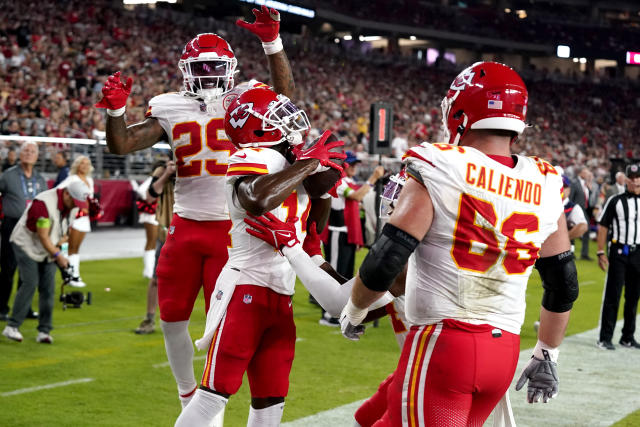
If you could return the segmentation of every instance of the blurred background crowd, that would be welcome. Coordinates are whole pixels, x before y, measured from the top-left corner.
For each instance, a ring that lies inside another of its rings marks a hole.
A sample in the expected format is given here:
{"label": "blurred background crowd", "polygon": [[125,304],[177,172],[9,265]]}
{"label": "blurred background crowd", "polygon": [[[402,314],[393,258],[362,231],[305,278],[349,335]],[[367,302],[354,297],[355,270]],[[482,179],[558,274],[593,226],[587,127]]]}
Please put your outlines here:
{"label": "blurred background crowd", "polygon": [[[142,120],[150,97],[164,92],[181,90],[182,78],[176,63],[185,43],[199,32],[213,31],[228,39],[240,63],[236,82],[252,79],[268,80],[268,73],[262,49],[252,36],[234,26],[232,18],[225,19],[225,4],[242,2],[217,2],[218,16],[211,9],[198,13],[185,1],[182,8],[159,3],[154,7],[126,7],[119,1],[0,1],[0,135],[101,139],[104,135],[104,112],[93,107],[108,75],[118,70],[135,80],[127,111],[127,120],[132,123]],[[385,50],[364,49],[362,43],[349,43],[305,25],[282,35],[290,58],[299,96],[294,101],[308,112],[313,128],[310,137],[330,128],[346,141],[346,146],[364,160],[362,175],[370,173],[374,165],[367,162],[370,104],[378,99],[390,102],[394,109],[394,157],[399,158],[406,149],[423,141],[442,140],[440,100],[452,78],[468,63],[454,64],[444,58],[429,65],[390,47]],[[639,77],[540,68],[530,63],[518,70],[524,77],[530,92],[528,120],[531,125],[517,143],[516,152],[543,157],[564,168],[565,173],[573,179],[585,165],[593,176],[594,185],[602,186],[612,181],[616,166],[610,159],[640,159],[640,146],[635,139],[640,129]],[[503,13],[499,2],[471,2],[461,8],[459,2],[404,0],[395,2],[371,1],[341,2],[330,0],[294,2],[303,6],[327,8],[351,17],[437,30],[534,43],[551,43],[559,38],[598,50],[620,48],[621,40],[640,39],[639,25],[620,25],[614,32],[610,27],[613,20],[604,21],[588,9],[560,5],[550,15],[543,6],[529,6],[527,19],[523,19],[519,10]],[[57,151],[89,155],[96,167],[97,178],[129,178],[144,175],[161,152],[152,149],[121,159],[91,145],[41,143],[37,169],[48,174],[56,171],[53,159]],[[9,166],[18,144],[10,140],[0,140],[0,159]],[[559,18],[563,9],[571,19]],[[505,60],[499,52],[493,59]]]}

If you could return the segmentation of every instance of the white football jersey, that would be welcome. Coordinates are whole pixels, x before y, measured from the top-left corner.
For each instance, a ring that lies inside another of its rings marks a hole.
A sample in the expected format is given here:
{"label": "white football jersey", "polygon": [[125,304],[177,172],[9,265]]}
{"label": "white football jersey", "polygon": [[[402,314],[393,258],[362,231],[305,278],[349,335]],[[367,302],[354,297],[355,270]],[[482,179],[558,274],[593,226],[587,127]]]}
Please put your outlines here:
{"label": "white football jersey", "polygon": [[177,164],[174,211],[181,217],[199,221],[218,220],[228,220],[229,216],[224,194],[224,185],[229,156],[235,151],[224,130],[225,107],[229,105],[232,99],[251,87],[266,86],[259,82],[253,80],[237,86],[214,104],[205,105],[200,99],[181,93],[168,93],[156,96],[150,100],[146,116],[156,118],[168,137]]}
{"label": "white football jersey", "polygon": [[406,317],[411,324],[430,324],[445,319],[453,319],[475,324],[488,324],[518,335],[524,319],[526,286],[541,245],[557,228],[557,221],[563,213],[561,177],[550,164],[540,158],[517,156],[517,164],[511,169],[473,148],[441,144],[424,143],[407,151],[408,174],[425,185],[433,202],[434,216],[431,228],[409,260],[406,289]]}
{"label": "white football jersey", "polygon": [[[227,171],[227,182],[225,192],[232,222],[231,235],[231,246],[229,250],[229,259],[226,267],[239,270],[238,284],[250,284],[268,287],[281,294],[290,295],[294,293],[296,274],[286,258],[266,242],[247,233],[244,220],[247,216],[246,210],[239,203],[235,192],[234,183],[240,177],[270,174],[278,172],[291,166],[278,151],[268,148],[245,148],[234,153],[229,160],[229,167]],[[293,217],[299,218],[295,226],[298,239],[302,243],[306,234],[306,222],[311,206],[310,200],[301,183],[281,205],[270,212],[283,221]]]}

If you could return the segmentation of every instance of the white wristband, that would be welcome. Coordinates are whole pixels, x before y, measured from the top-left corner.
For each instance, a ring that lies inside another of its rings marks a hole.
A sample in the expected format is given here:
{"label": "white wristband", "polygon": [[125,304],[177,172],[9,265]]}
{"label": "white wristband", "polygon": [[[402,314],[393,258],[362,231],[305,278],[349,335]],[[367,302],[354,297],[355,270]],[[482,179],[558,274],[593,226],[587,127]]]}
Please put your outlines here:
{"label": "white wristband", "polygon": [[262,45],[264,49],[266,55],[271,55],[279,52],[283,50],[283,45],[281,37],[278,34],[278,37],[274,40],[270,42],[263,42]]}
{"label": "white wristband", "polygon": [[119,117],[125,114],[126,105],[122,107],[114,110],[112,109],[107,109],[107,114],[112,117]]}
{"label": "white wristband", "polygon": [[355,306],[352,302],[351,297],[349,299],[342,312],[342,313],[346,315],[350,322],[354,325],[358,325],[362,323],[366,316],[368,312],[368,308],[361,309]]}
{"label": "white wristband", "polygon": [[547,352],[550,360],[557,363],[558,358],[559,354],[559,350],[558,347],[551,347],[539,340],[538,340],[534,348],[533,355],[537,358],[541,360],[545,359],[544,355],[543,350]]}
{"label": "white wristband", "polygon": [[320,195],[320,199],[328,199],[332,197],[331,194],[327,193],[323,194],[321,197]]}

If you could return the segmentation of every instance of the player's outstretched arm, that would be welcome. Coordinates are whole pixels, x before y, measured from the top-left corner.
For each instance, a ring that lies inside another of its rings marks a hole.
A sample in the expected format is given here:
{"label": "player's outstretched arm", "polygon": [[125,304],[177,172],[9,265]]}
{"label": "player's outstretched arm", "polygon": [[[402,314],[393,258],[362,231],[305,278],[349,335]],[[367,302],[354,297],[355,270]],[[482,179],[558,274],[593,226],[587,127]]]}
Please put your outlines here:
{"label": "player's outstretched arm", "polygon": [[235,22],[239,26],[246,29],[256,35],[261,41],[266,55],[268,59],[272,85],[275,91],[293,99],[295,87],[292,71],[287,56],[283,49],[282,41],[279,35],[280,21],[280,15],[277,10],[263,5],[260,10],[254,8],[252,11],[255,17],[255,22],[251,23],[239,19]]}
{"label": "player's outstretched arm", "polygon": [[349,339],[358,340],[363,331],[359,326],[366,316],[368,307],[389,289],[397,275],[403,270],[408,258],[429,230],[433,219],[433,205],[428,191],[424,185],[413,179],[409,179],[405,185],[399,197],[397,205],[389,221],[365,258],[356,276],[351,296],[340,317],[341,329],[344,336]]}
{"label": "player's outstretched arm", "polygon": [[131,92],[132,80],[131,76],[124,83],[120,77],[119,71],[107,79],[102,89],[103,99],[95,104],[95,108],[103,108],[107,109],[106,134],[107,145],[113,154],[126,154],[149,147],[166,138],[165,132],[155,118],[148,118],[144,121],[127,127],[124,118],[127,99]]}
{"label": "player's outstretched arm", "polygon": [[559,352],[559,347],[564,337],[569,318],[571,308],[578,295],[578,285],[574,257],[571,251],[565,216],[563,212],[559,217],[557,230],[547,238],[541,247],[540,256],[535,265],[540,274],[544,290],[540,315],[540,325],[538,333],[538,341],[534,349],[532,357],[520,376],[515,389],[519,390],[527,383],[527,401],[532,404],[542,400],[545,404],[550,399],[556,397],[559,391],[559,377],[557,371],[557,363]]}

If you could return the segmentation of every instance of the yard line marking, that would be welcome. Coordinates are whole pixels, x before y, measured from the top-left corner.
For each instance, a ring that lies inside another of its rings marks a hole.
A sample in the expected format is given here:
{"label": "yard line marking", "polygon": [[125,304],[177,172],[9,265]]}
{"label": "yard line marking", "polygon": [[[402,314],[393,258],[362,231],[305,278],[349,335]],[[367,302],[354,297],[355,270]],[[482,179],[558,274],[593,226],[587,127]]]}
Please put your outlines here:
{"label": "yard line marking", "polygon": [[80,379],[72,380],[44,385],[25,388],[3,393],[0,394],[1,397],[5,397],[15,395],[27,393],[48,389],[56,388],[74,384],[85,383],[91,382],[95,380],[92,378],[82,378]]}
{"label": "yard line marking", "polygon": [[131,316],[127,317],[124,317],[111,319],[107,319],[98,321],[86,322],[77,323],[73,323],[56,326],[56,329],[68,328],[73,327],[83,326],[87,326],[99,324],[116,322],[120,321],[136,319],[140,319],[141,316]]}
{"label": "yard line marking", "polygon": [[[598,327],[581,333],[566,337],[561,347],[558,369],[560,380],[560,392],[557,398],[546,404],[527,404],[526,399],[526,389],[516,393],[515,385],[524,367],[531,357],[532,349],[525,349],[520,352],[518,365],[509,391],[515,419],[518,427],[536,426],[555,427],[571,425],[610,426],[630,414],[640,409],[640,402],[637,397],[640,393],[640,383],[629,379],[640,377],[640,364],[628,362],[640,360],[640,351],[617,346],[615,351],[600,350],[595,344],[598,337]],[[353,415],[362,401],[357,401],[282,424],[282,427],[323,427],[329,425],[344,426],[354,424]],[[617,322],[614,342],[618,341],[623,320]],[[491,416],[484,425],[492,426]]]}
{"label": "yard line marking", "polygon": [[[166,367],[170,366],[170,363],[168,361],[166,362],[154,364],[151,366],[154,368],[159,368]],[[196,360],[204,360],[206,357],[206,355],[202,355],[200,356],[196,356],[192,359],[195,361]]]}

